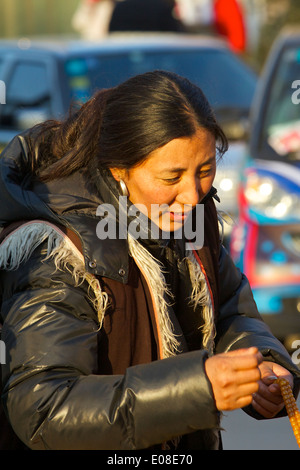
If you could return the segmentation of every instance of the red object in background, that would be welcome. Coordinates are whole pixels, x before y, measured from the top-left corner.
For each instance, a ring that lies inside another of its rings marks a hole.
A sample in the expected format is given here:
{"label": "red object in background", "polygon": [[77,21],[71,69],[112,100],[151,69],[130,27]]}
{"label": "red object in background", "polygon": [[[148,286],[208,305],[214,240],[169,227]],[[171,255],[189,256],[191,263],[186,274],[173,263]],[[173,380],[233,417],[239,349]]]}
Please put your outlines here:
{"label": "red object in background", "polygon": [[214,18],[216,31],[220,34],[226,36],[230,46],[234,51],[240,53],[245,51],[246,47],[246,30],[242,7],[240,5],[236,0],[214,0]]}

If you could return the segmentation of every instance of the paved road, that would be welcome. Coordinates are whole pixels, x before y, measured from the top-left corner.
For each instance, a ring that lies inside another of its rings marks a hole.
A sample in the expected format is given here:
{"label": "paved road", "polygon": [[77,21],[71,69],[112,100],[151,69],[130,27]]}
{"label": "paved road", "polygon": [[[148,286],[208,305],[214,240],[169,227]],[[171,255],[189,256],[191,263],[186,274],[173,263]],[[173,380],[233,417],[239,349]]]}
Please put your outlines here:
{"label": "paved road", "polygon": [[[223,417],[222,424],[224,430],[222,433],[223,444],[224,450],[300,450],[296,441],[288,417],[271,420],[258,421],[250,417],[241,410],[236,410],[225,414],[227,415]],[[298,407],[300,410],[300,397],[297,402]]]}

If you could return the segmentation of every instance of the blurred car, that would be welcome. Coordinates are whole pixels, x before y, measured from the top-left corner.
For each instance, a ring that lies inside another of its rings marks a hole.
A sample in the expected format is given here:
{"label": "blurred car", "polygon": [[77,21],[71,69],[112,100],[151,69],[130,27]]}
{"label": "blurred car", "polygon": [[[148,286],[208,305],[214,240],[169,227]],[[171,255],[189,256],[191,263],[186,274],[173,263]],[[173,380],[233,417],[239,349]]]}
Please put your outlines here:
{"label": "blurred car", "polygon": [[[230,248],[235,262],[247,276],[252,287],[259,310],[275,335],[284,342],[289,349],[299,346],[300,332],[300,79],[300,30],[282,33],[271,50],[255,95],[251,117],[252,124],[248,158],[243,176],[239,200],[240,210],[239,221],[232,233]],[[293,345],[293,339],[299,342]]]}
{"label": "blurred car", "polygon": [[122,34],[112,35],[98,43],[79,41],[32,41],[28,39],[21,39],[17,41],[0,41],[0,78],[6,85],[6,104],[0,105],[0,146],[5,144],[18,132],[49,118],[60,118],[66,114],[71,104],[75,106],[84,102],[91,97],[95,90],[114,86],[131,76],[151,70],[161,69],[175,72],[188,78],[202,88],[214,109],[217,117],[231,143],[230,149],[219,166],[215,184],[218,190],[221,201],[220,209],[235,215],[237,206],[236,201],[238,175],[242,150],[247,132],[248,116],[257,81],[256,74],[228,49],[223,41],[210,37],[185,35],[181,34]]}

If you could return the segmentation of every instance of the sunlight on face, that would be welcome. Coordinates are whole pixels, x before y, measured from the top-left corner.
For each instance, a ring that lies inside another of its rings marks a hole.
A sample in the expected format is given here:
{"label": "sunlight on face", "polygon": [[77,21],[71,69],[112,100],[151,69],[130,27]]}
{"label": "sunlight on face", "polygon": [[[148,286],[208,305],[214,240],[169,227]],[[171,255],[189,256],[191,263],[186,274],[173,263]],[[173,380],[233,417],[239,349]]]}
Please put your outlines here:
{"label": "sunlight on face", "polygon": [[122,178],[128,189],[130,201],[135,205],[163,230],[172,231],[182,227],[191,211],[205,196],[211,188],[216,172],[216,142],[212,134],[203,128],[199,128],[193,136],[175,139],[152,152],[144,162],[130,170],[116,169],[110,169],[116,180]]}

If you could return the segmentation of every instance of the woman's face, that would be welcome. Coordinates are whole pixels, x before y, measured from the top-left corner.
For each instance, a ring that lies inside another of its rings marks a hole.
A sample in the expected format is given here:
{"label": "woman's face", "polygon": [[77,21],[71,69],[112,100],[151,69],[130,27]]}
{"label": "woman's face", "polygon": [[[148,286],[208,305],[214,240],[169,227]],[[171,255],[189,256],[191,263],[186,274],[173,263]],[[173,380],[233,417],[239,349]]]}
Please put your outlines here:
{"label": "woman's face", "polygon": [[123,179],[128,189],[130,201],[136,206],[163,230],[173,231],[182,227],[192,209],[201,201],[211,188],[216,173],[216,142],[212,134],[203,128],[199,128],[193,136],[175,139],[152,152],[144,162],[130,170],[116,169],[110,169],[116,180]]}

